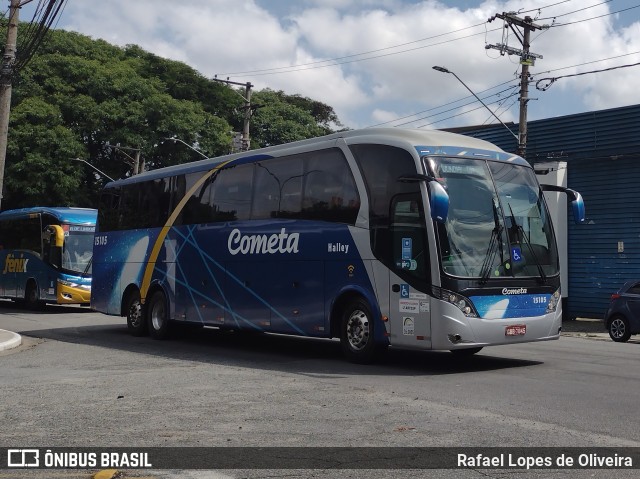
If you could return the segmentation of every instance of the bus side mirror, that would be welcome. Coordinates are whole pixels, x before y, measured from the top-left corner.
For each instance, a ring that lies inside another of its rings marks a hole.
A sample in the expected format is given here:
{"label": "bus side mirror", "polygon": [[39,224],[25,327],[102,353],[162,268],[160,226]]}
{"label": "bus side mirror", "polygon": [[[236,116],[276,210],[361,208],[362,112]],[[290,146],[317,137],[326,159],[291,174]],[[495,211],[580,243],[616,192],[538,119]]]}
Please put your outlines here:
{"label": "bus side mirror", "polygon": [[431,216],[434,221],[442,223],[446,221],[448,215],[449,203],[449,197],[443,186],[438,181],[432,181],[428,184],[430,199]]}
{"label": "bus side mirror", "polygon": [[397,181],[406,183],[423,181],[427,182],[429,194],[431,215],[432,220],[442,223],[446,221],[448,215],[449,203],[449,197],[443,186],[434,177],[421,174],[412,174],[408,175],[404,175],[397,178]]}
{"label": "bus side mirror", "polygon": [[585,214],[585,207],[584,202],[580,193],[574,190],[567,188],[559,186],[551,185],[540,185],[543,192],[544,191],[552,191],[564,193],[568,196],[571,201],[571,205],[574,219],[574,222],[578,224],[584,223],[586,217]]}
{"label": "bus side mirror", "polygon": [[573,198],[571,202],[574,220],[577,223],[583,223],[585,220],[585,207],[583,199],[580,193],[573,190],[567,189],[567,194]]}

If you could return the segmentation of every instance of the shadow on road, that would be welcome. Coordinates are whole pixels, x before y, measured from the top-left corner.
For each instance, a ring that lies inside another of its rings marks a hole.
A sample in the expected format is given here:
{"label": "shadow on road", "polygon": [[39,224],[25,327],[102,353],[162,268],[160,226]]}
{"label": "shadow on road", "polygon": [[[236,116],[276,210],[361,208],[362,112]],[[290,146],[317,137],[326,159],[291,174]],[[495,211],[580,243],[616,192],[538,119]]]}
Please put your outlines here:
{"label": "shadow on road", "polygon": [[440,352],[395,350],[391,348],[373,365],[353,365],[344,359],[338,340],[293,337],[280,335],[223,331],[211,328],[189,329],[178,329],[171,340],[158,341],[147,337],[134,337],[129,334],[125,325],[102,324],[20,331],[25,336],[102,347],[148,355],[154,355],[177,360],[297,373],[316,377],[342,375],[436,375],[461,374],[482,371],[527,367],[542,364],[536,361],[491,356],[491,347],[476,355],[466,358],[459,358],[446,351]]}
{"label": "shadow on road", "polygon": [[77,305],[64,305],[46,304],[41,306],[37,309],[29,309],[22,303],[18,301],[6,300],[0,300],[0,313],[5,312],[15,313],[44,314],[66,314],[89,313],[93,312],[89,307]]}

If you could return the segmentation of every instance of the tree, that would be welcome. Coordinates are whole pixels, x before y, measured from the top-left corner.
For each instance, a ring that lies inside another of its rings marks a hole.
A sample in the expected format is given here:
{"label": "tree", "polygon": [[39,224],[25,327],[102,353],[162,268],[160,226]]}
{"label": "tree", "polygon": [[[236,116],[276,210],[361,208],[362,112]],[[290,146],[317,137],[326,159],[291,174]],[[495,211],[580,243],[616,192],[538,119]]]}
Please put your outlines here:
{"label": "tree", "polygon": [[[130,160],[118,146],[138,149],[147,167],[151,169],[202,159],[200,155],[181,144],[166,139],[175,137],[213,157],[231,152],[232,131],[241,131],[243,122],[242,98],[228,86],[206,78],[185,64],[161,58],[134,45],[122,48],[76,33],[52,29],[29,64],[20,71],[14,83],[6,165],[3,208],[39,205],[63,205],[96,207],[100,189],[107,180],[85,165],[71,159],[82,158],[114,179],[132,175]],[[253,93],[255,102],[261,104],[251,122],[252,148],[268,146],[330,133],[332,125],[341,126],[332,108],[313,99],[267,90]]]}
{"label": "tree", "polygon": [[342,126],[338,120],[333,108],[320,102],[296,95],[290,96],[281,91],[267,89],[254,93],[251,102],[259,106],[252,118],[250,133],[252,140],[252,145],[256,144],[260,147],[269,146],[325,135],[333,132],[330,127],[331,123]]}

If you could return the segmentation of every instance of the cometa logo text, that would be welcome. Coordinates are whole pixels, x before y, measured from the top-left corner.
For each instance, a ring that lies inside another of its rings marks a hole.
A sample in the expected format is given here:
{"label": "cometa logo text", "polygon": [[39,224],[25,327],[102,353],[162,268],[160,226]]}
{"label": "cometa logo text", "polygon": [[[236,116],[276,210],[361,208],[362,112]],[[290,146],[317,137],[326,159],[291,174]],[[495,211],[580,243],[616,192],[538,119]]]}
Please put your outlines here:
{"label": "cometa logo text", "polygon": [[288,234],[283,227],[280,232],[269,235],[264,234],[260,235],[243,235],[239,229],[233,229],[228,239],[228,250],[233,255],[240,254],[264,254],[287,253],[298,253],[299,233],[294,233]]}
{"label": "cometa logo text", "polygon": [[23,272],[27,272],[27,264],[29,261],[29,259],[25,259],[22,255],[20,258],[15,258],[13,254],[7,254],[3,271],[3,274],[10,273]]}

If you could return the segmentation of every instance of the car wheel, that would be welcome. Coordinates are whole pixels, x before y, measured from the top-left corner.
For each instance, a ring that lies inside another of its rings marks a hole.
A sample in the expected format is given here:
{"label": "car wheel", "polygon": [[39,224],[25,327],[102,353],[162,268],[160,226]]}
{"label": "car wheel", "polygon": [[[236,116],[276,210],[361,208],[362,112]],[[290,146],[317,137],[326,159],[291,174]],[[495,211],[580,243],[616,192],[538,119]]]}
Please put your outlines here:
{"label": "car wheel", "polygon": [[631,331],[629,322],[626,317],[620,316],[615,316],[609,321],[608,326],[608,331],[610,336],[613,341],[618,342],[624,342],[628,341],[631,335]]}
{"label": "car wheel", "polygon": [[474,355],[483,349],[482,347],[472,347],[474,348],[469,348],[450,350],[450,351],[454,356],[459,357],[468,357]]}
{"label": "car wheel", "polygon": [[132,335],[138,337],[143,336],[147,334],[147,324],[144,315],[144,311],[139,292],[135,291],[130,294],[127,303],[126,312],[128,332]]}
{"label": "car wheel", "polygon": [[147,305],[147,325],[151,337],[155,339],[164,339],[169,338],[170,328],[167,304],[165,294],[161,291],[155,291],[151,297]]}
{"label": "car wheel", "polygon": [[341,326],[341,334],[340,339],[342,350],[348,360],[355,363],[364,364],[372,362],[375,358],[377,350],[374,340],[374,327],[373,316],[369,307],[365,301],[359,299],[350,302],[343,311]]}

